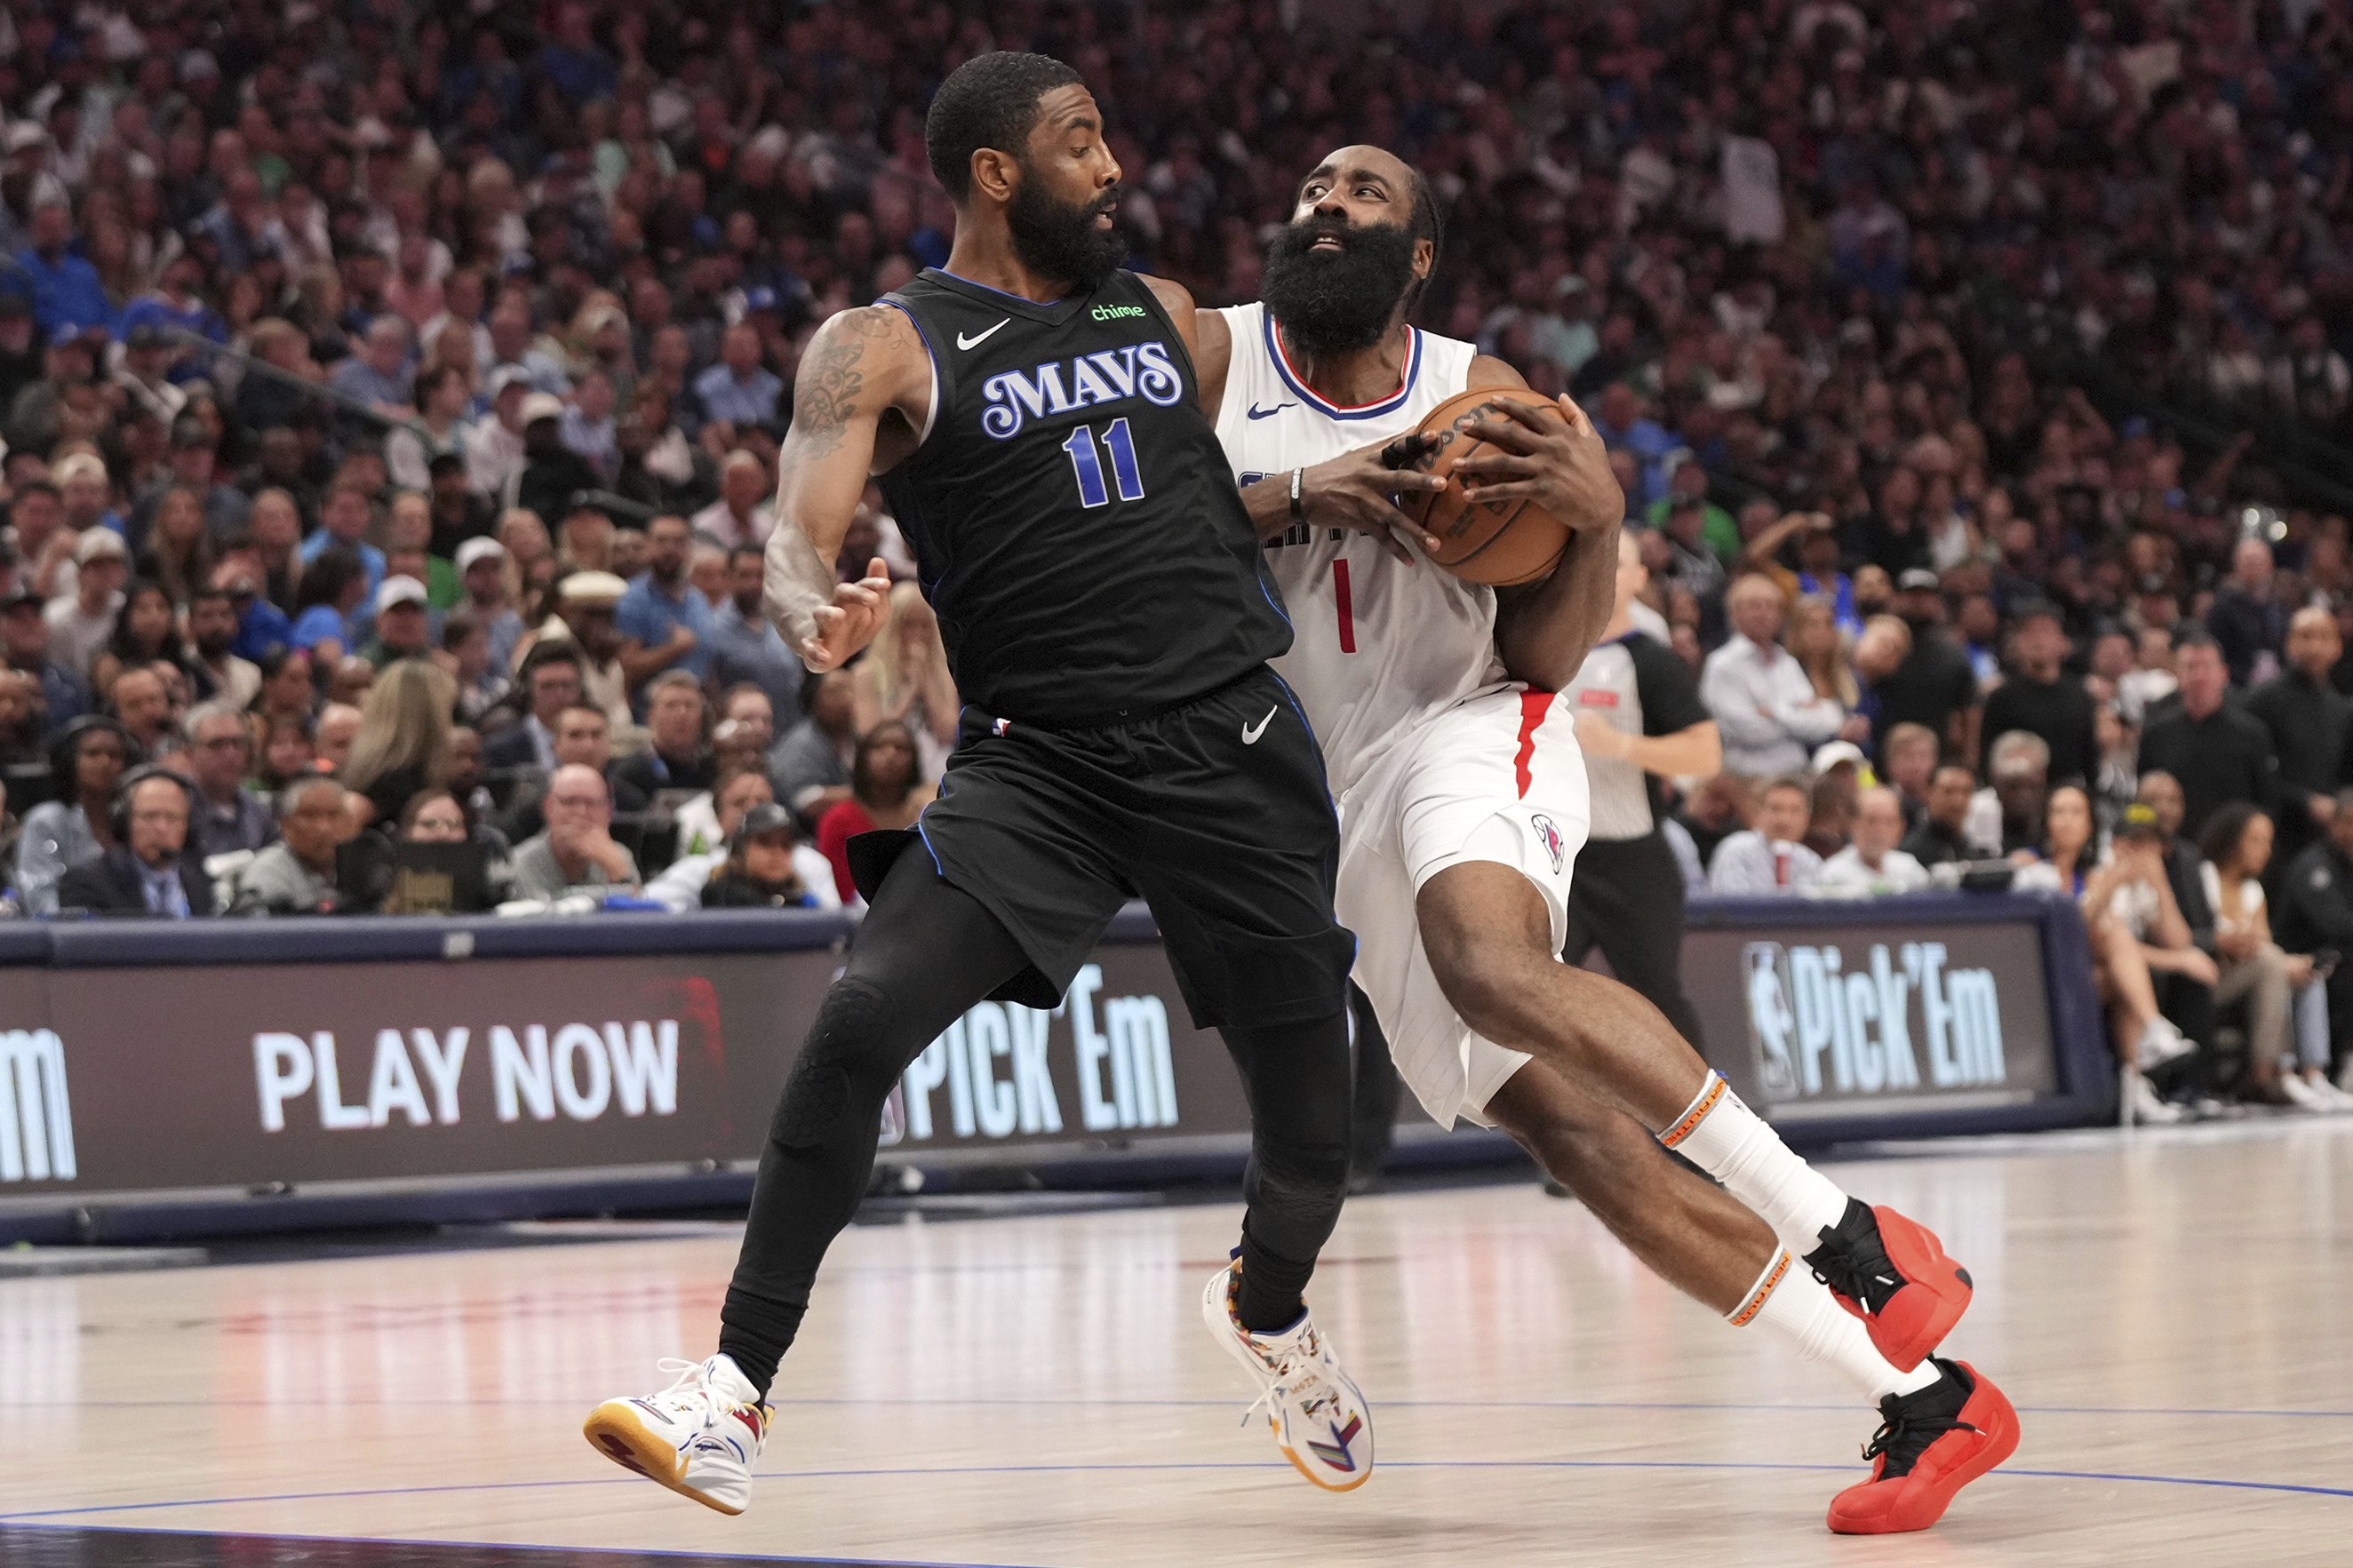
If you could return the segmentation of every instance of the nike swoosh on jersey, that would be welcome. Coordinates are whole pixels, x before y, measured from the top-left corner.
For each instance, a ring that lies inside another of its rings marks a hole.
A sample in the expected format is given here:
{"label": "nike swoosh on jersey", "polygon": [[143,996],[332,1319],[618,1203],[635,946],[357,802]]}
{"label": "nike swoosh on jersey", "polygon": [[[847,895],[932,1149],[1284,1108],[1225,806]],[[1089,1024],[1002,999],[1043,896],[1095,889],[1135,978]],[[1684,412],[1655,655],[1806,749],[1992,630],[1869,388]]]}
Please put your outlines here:
{"label": "nike swoosh on jersey", "polygon": [[1242,730],[1242,737],[1244,744],[1249,745],[1253,744],[1261,737],[1277,710],[1277,708],[1271,708],[1268,713],[1256,726],[1245,725]]}
{"label": "nike swoosh on jersey", "polygon": [[1280,403],[1274,409],[1261,410],[1253,402],[1247,414],[1248,418],[1254,421],[1271,417],[1286,408],[1298,405],[1292,402]]}
{"label": "nike swoosh on jersey", "polygon": [[959,331],[955,339],[959,350],[969,350],[976,346],[998,331],[1010,321],[1007,318],[977,334],[968,337]]}

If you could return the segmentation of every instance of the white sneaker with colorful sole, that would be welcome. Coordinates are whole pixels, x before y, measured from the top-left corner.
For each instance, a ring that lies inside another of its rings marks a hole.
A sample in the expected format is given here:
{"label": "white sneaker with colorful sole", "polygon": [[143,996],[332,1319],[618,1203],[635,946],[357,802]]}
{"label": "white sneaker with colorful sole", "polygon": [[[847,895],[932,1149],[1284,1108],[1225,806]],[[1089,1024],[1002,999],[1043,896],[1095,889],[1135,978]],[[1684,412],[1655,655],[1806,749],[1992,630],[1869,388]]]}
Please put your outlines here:
{"label": "white sneaker with colorful sole", "polygon": [[617,1464],[724,1514],[738,1515],[748,1506],[754,1470],[768,1433],[771,1412],[730,1357],[720,1355],[700,1363],[664,1359],[657,1369],[680,1374],[668,1390],[650,1395],[615,1398],[596,1406],[584,1425],[584,1434],[597,1450]]}
{"label": "white sneaker with colorful sole", "polygon": [[1375,1447],[1370,1407],[1303,1310],[1298,1320],[1283,1331],[1260,1334],[1243,1327],[1234,1310],[1240,1265],[1238,1258],[1208,1280],[1202,1300],[1203,1318],[1212,1335],[1251,1373],[1261,1392],[1245,1414],[1244,1421],[1265,1406],[1278,1448],[1306,1479],[1324,1490],[1345,1491],[1364,1484],[1374,1468]]}

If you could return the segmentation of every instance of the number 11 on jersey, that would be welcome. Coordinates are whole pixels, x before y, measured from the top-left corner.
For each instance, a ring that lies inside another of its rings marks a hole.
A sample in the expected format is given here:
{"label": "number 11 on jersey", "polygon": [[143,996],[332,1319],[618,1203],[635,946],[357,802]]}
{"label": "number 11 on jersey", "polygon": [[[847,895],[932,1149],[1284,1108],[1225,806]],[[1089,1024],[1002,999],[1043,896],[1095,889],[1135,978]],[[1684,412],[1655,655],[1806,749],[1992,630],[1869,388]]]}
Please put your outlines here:
{"label": "number 11 on jersey", "polygon": [[[1110,497],[1093,431],[1089,426],[1076,426],[1062,447],[1073,461],[1082,505],[1089,510],[1108,504]],[[1114,420],[1105,431],[1102,442],[1110,450],[1119,500],[1132,502],[1145,499],[1127,417]]]}

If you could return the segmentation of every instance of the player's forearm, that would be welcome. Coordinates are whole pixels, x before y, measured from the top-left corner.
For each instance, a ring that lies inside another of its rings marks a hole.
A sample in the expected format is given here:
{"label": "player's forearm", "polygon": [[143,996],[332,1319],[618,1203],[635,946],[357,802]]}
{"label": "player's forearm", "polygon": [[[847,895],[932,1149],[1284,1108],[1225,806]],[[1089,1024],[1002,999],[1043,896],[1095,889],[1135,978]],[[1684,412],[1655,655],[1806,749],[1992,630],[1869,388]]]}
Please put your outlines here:
{"label": "player's forearm", "polygon": [[1257,537],[1262,542],[1280,536],[1302,518],[1294,514],[1291,499],[1292,471],[1286,470],[1240,488],[1240,493]]}
{"label": "player's forearm", "polygon": [[1615,521],[1572,533],[1561,560],[1548,578],[1518,594],[1499,596],[1497,649],[1509,675],[1546,690],[1558,690],[1574,680],[1588,652],[1608,625],[1613,609],[1619,526]]}
{"label": "player's forearm", "polygon": [[1714,774],[1721,769],[1722,745],[1715,723],[1705,721],[1665,736],[1628,736],[1625,759],[1648,773],[1664,777],[1682,777]]}

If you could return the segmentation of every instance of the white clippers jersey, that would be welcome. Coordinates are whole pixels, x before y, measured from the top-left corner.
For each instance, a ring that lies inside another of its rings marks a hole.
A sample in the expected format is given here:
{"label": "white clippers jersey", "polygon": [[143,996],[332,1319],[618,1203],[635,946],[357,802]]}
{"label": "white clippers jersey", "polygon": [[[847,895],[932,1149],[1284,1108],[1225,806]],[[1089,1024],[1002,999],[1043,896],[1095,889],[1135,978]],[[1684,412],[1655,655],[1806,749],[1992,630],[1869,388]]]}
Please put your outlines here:
{"label": "white clippers jersey", "polygon": [[[1385,747],[1420,721],[1507,679],[1493,647],[1495,600],[1492,588],[1465,583],[1426,563],[1399,563],[1368,535],[1354,530],[1297,526],[1266,543],[1267,559],[1293,626],[1293,647],[1272,666],[1297,694],[1320,741],[1335,795],[1345,794]],[[1429,411],[1466,387],[1474,346],[1413,330],[1401,388],[1377,403],[1345,409],[1323,399],[1293,373],[1262,304],[1221,310],[1231,332],[1232,352],[1217,431],[1242,486],[1392,439],[1417,428]]]}

